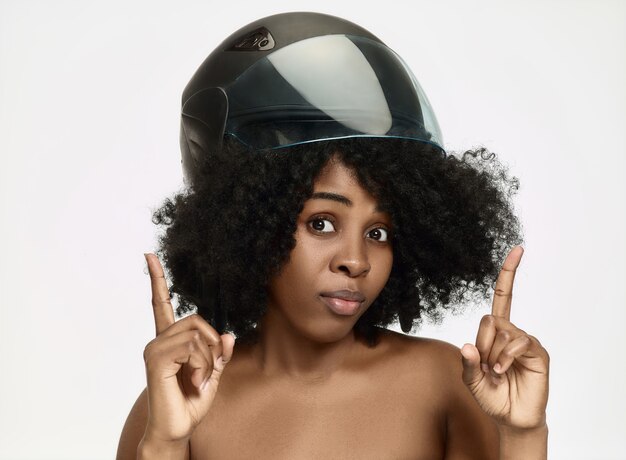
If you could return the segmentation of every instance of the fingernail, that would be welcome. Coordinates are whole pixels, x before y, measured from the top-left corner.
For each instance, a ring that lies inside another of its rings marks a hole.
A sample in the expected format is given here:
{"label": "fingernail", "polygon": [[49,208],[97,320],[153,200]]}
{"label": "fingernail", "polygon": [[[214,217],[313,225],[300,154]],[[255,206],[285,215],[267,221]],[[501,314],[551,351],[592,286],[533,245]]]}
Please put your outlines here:
{"label": "fingernail", "polygon": [[501,365],[498,363],[496,363],[493,368],[493,369],[496,373],[500,374],[501,370]]}
{"label": "fingernail", "polygon": [[481,363],[481,369],[486,373],[490,372],[489,371],[489,368],[488,364],[484,363]]}
{"label": "fingernail", "polygon": [[210,379],[210,374],[201,385],[200,390],[201,388],[201,392],[202,391],[206,390],[208,383]]}

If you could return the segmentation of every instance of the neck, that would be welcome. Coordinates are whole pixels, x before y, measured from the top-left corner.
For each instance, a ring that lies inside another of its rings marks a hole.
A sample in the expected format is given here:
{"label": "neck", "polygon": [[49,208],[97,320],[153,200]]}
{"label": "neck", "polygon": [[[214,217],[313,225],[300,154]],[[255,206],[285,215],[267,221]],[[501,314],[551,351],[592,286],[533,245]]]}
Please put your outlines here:
{"label": "neck", "polygon": [[278,313],[269,307],[267,312],[260,322],[257,328],[258,339],[254,353],[255,359],[262,373],[268,376],[284,376],[313,383],[327,380],[346,363],[349,356],[355,349],[356,342],[354,330],[339,339],[328,341],[321,341],[307,336],[294,328]]}

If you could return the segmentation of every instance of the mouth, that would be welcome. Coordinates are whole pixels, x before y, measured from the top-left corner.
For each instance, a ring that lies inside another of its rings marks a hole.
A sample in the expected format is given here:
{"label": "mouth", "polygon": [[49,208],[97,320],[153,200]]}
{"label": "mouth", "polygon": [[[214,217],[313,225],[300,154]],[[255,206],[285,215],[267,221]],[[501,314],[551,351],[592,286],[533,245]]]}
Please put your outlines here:
{"label": "mouth", "polygon": [[336,314],[348,316],[353,315],[356,313],[361,305],[365,301],[365,297],[358,291],[340,290],[342,291],[322,292],[320,295],[321,300]]}

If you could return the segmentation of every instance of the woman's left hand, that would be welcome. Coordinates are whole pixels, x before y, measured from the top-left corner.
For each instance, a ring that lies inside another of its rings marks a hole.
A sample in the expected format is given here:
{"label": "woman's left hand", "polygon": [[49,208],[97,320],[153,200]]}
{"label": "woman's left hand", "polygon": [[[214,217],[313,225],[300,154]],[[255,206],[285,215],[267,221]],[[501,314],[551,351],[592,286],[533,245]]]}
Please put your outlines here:
{"label": "woman's left hand", "polygon": [[509,322],[514,278],[523,253],[523,247],[517,246],[508,254],[496,283],[491,315],[485,315],[481,321],[476,340],[476,345],[465,344],[461,351],[463,358],[463,380],[482,409],[495,420],[497,424],[515,429],[529,429],[541,427],[546,424],[545,413],[548,396],[549,355],[537,339]]}

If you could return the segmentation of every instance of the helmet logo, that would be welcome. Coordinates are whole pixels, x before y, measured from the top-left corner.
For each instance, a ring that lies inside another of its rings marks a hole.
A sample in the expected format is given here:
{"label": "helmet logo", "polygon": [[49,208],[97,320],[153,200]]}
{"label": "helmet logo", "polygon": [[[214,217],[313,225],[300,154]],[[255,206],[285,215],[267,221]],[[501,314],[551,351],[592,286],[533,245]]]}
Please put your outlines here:
{"label": "helmet logo", "polygon": [[229,48],[228,51],[263,51],[272,49],[275,45],[275,41],[268,29],[264,27],[260,27],[242,38],[237,40],[234,45]]}

